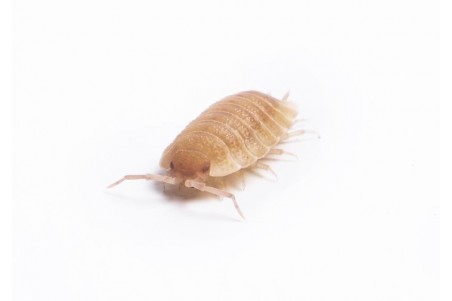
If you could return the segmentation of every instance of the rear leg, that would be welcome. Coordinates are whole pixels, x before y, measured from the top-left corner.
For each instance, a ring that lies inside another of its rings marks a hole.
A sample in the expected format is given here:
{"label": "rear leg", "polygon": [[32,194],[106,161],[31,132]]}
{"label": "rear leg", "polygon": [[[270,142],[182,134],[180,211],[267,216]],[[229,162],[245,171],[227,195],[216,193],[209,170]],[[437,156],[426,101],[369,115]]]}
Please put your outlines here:
{"label": "rear leg", "polygon": [[307,134],[313,134],[317,136],[317,138],[320,138],[320,135],[316,132],[311,130],[307,130],[299,129],[300,130],[295,130],[291,132],[287,132],[286,134],[282,136],[281,141],[285,141],[292,137],[301,136]]}
{"label": "rear leg", "polygon": [[292,126],[293,126],[300,123],[306,122],[308,120],[305,118],[297,118],[299,119],[295,119],[292,124]]}
{"label": "rear leg", "polygon": [[245,179],[244,171],[243,170],[239,170],[238,173],[238,175],[240,179],[240,190],[244,190],[246,186]]}
{"label": "rear leg", "polygon": [[269,155],[283,155],[283,154],[295,157],[297,160],[298,158],[299,157],[295,154],[290,152],[288,152],[282,149],[271,149],[268,154]]}
{"label": "rear leg", "polygon": [[286,102],[287,102],[290,94],[290,91],[287,91],[285,95],[283,97],[281,101]]}
{"label": "rear leg", "polygon": [[278,178],[277,174],[276,174],[270,166],[266,164],[259,161],[257,161],[257,162],[250,166],[250,168],[262,169],[267,171],[271,173],[272,173],[275,178],[276,181]]}

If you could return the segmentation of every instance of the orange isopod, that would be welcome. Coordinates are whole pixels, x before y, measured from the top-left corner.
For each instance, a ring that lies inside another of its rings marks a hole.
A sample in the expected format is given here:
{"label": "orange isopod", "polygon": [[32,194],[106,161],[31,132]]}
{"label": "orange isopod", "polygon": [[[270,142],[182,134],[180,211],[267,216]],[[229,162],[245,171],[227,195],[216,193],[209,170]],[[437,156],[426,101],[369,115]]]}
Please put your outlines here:
{"label": "orange isopod", "polygon": [[186,127],[164,151],[160,163],[161,167],[168,170],[167,175],[146,174],[142,175],[127,175],[109,186],[109,188],[117,185],[126,180],[153,180],[175,185],[183,184],[187,187],[211,193],[218,196],[231,198],[241,218],[245,218],[233,194],[221,189],[205,184],[210,177],[224,177],[235,173],[247,168],[261,168],[271,171],[270,167],[259,160],[271,154],[278,155],[288,153],[281,149],[275,148],[279,143],[290,137],[304,134],[305,130],[288,131],[294,123],[297,115],[297,110],[293,103],[289,102],[287,93],[281,100],[257,91],[245,91],[227,97],[213,104],[190,123]]}

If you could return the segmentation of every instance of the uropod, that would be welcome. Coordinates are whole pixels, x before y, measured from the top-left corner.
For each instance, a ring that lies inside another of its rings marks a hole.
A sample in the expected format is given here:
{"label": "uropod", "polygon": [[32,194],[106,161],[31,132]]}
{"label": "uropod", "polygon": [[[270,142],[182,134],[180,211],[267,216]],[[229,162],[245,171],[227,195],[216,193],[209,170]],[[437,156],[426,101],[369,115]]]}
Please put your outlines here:
{"label": "uropod", "polygon": [[126,180],[152,180],[174,185],[182,185],[222,197],[230,198],[240,216],[245,218],[233,194],[220,188],[207,185],[207,181],[211,178],[219,178],[231,175],[247,168],[260,168],[272,171],[269,166],[260,161],[268,155],[290,154],[277,148],[278,144],[290,137],[304,134],[306,131],[302,130],[288,131],[294,123],[297,116],[297,110],[294,104],[288,101],[288,93],[280,100],[269,95],[256,91],[244,91],[224,98],[212,105],[189,124],[185,128],[164,151],[160,161],[160,166],[168,171],[166,175],[151,174],[135,175],[127,175],[109,186],[110,188],[119,184]]}

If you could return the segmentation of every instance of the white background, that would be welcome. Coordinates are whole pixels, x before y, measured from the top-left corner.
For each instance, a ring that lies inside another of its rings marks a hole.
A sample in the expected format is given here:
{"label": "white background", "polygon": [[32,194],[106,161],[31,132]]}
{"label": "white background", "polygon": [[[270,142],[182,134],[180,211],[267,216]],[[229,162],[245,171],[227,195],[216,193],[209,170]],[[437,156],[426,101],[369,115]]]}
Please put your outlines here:
{"label": "white background", "polygon": [[[438,4],[419,1],[231,1],[127,2],[97,0],[72,2],[52,1],[17,1],[14,5],[14,299],[20,300],[437,300],[439,292],[439,55]],[[281,96],[289,89],[300,110],[300,117],[308,119],[300,126],[318,131],[322,139],[304,138],[283,147],[299,155],[297,162],[288,158],[269,162],[279,176],[276,182],[267,173],[248,174],[246,190],[232,189],[248,219],[241,223],[230,202],[200,195],[200,201],[187,201],[162,191],[161,185],[143,182],[125,183],[109,192],[103,187],[127,173],[163,172],[157,166],[162,151],[185,125],[211,103],[227,95],[251,88]]]}

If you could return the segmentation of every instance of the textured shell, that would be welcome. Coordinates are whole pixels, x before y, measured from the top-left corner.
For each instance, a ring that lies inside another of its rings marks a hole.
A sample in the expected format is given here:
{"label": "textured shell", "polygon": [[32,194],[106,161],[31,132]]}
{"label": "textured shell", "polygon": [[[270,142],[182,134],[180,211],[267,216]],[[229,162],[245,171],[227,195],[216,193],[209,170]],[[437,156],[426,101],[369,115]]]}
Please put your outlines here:
{"label": "textured shell", "polygon": [[160,163],[161,167],[168,169],[175,153],[183,150],[197,151],[205,155],[210,161],[210,168],[209,175],[213,177],[219,177],[231,174],[241,169],[248,167],[267,155],[271,148],[278,144],[283,136],[292,125],[297,115],[297,111],[292,103],[280,100],[265,94],[255,91],[246,91],[225,98],[215,103],[189,124],[164,151]]}

